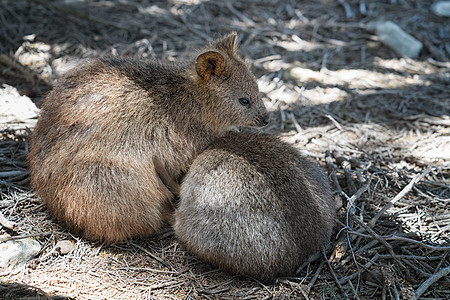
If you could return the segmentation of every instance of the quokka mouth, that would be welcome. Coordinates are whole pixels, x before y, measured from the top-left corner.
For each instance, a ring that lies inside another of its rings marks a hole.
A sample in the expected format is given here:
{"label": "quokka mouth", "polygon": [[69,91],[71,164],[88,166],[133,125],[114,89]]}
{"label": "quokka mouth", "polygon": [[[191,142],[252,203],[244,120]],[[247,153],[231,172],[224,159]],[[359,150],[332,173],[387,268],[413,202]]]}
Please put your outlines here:
{"label": "quokka mouth", "polygon": [[253,119],[250,125],[250,127],[258,128],[262,128],[266,126],[270,123],[270,119],[268,115],[267,116],[263,116],[258,118]]}

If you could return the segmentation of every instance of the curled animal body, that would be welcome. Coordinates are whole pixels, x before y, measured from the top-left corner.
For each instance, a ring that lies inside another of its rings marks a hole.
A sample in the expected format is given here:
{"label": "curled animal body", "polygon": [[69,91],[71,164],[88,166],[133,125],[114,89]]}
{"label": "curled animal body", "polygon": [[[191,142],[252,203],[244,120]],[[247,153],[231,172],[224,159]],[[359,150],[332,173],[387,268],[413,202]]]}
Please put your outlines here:
{"label": "curled animal body", "polygon": [[270,135],[262,134],[229,132],[223,137],[217,140],[195,159],[181,185],[179,206],[176,210],[174,227],[176,235],[189,251],[215,266],[263,280],[272,280],[280,276],[293,275],[298,267],[328,242],[334,225],[335,210],[334,202],[328,180],[320,167],[304,158],[295,148]]}
{"label": "curled animal body", "polygon": [[173,178],[180,178],[187,170],[193,159],[213,141],[234,126],[261,126],[267,123],[267,112],[261,99],[255,79],[237,52],[236,34],[232,33],[209,44],[195,54],[191,60],[177,64],[165,64],[157,61],[118,57],[99,58],[90,60],[75,68],[62,77],[43,102],[40,118],[31,136],[30,152],[28,157],[31,173],[31,186],[55,218],[75,232],[79,232],[89,239],[112,243],[157,232],[164,224],[172,220],[173,214],[172,195],[157,177],[152,160],[152,155],[157,155]]}

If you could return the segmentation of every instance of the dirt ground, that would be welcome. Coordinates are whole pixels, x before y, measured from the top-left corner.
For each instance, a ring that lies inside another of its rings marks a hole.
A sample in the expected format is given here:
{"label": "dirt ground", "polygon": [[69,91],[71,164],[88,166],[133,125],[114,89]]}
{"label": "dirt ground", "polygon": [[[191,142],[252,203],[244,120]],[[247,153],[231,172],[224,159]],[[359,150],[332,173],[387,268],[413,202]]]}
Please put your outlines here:
{"label": "dirt ground", "polygon": [[[310,159],[321,164],[328,173],[337,199],[341,204],[332,246],[326,254],[300,270],[295,277],[281,278],[274,283],[268,284],[215,269],[185,251],[170,229],[156,236],[110,246],[89,242],[68,232],[53,221],[38,198],[29,190],[29,176],[25,159],[28,149],[27,137],[37,119],[23,120],[0,118],[0,210],[7,219],[17,224],[13,230],[0,227],[0,235],[31,236],[41,244],[42,252],[25,266],[14,270],[0,270],[0,299],[331,299],[436,299],[448,299],[450,295],[450,204],[450,90],[450,19],[434,15],[430,10],[431,1],[421,0],[330,1],[258,0],[236,1],[176,0],[164,1],[0,0],[0,88],[17,90],[20,95],[30,98],[39,106],[45,95],[61,74],[84,58],[105,55],[127,55],[171,61],[183,61],[189,52],[216,37],[234,30],[239,33],[240,53],[245,56],[257,78],[271,116],[271,123],[264,131],[276,134],[297,147]],[[403,58],[381,43],[376,35],[365,28],[369,21],[391,20],[424,44],[418,59]],[[61,240],[73,241],[75,248],[66,254],[60,254],[54,247]]]}

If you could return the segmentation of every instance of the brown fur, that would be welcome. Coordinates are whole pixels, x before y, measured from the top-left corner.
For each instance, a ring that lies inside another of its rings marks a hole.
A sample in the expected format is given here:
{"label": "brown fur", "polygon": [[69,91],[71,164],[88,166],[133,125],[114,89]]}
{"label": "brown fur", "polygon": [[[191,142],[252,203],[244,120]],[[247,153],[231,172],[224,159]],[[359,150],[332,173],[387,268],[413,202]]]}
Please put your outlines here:
{"label": "brown fur", "polygon": [[175,214],[175,233],[189,251],[215,266],[263,280],[270,280],[285,275],[292,275],[301,264],[328,242],[334,222],[334,202],[327,178],[319,167],[301,156],[294,148],[269,135],[231,132],[215,142],[196,158],[181,185],[179,206]]}
{"label": "brown fur", "polygon": [[[44,101],[40,118],[32,135],[28,159],[31,171],[32,187],[45,203],[49,211],[60,221],[89,239],[104,241],[111,243],[139,236],[145,236],[156,232],[172,215],[171,194],[156,175],[151,157],[156,154],[173,178],[178,178],[186,171],[193,158],[215,139],[234,126],[260,126],[267,123],[267,112],[260,97],[255,79],[236,51],[236,34],[234,33],[207,45],[192,62],[182,65],[167,65],[154,61],[146,61],[118,57],[94,59],[74,69],[62,78]],[[243,106],[238,102],[241,97],[249,98],[251,106]]]}

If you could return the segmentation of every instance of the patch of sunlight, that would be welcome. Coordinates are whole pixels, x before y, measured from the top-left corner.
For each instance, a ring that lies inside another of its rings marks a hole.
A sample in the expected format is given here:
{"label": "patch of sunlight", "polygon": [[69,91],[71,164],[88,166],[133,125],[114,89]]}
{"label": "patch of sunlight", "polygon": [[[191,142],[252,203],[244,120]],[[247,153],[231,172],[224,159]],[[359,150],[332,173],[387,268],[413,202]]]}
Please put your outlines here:
{"label": "patch of sunlight", "polygon": [[349,98],[350,94],[345,91],[338,88],[326,87],[328,88],[316,87],[315,88],[309,89],[302,92],[302,96],[307,99],[310,104],[317,104],[332,103],[332,102],[345,100]]}
{"label": "patch of sunlight", "polygon": [[285,49],[289,51],[312,51],[317,49],[320,48],[320,45],[307,41],[303,40],[299,38],[300,39],[295,39],[292,41],[284,41],[282,40],[277,42],[276,45]]}
{"label": "patch of sunlight", "polygon": [[20,64],[29,68],[34,69],[46,66],[51,56],[50,49],[51,51],[51,46],[47,44],[40,42],[26,42],[19,47],[15,52],[15,56]]}
{"label": "patch of sunlight", "polygon": [[297,81],[298,86],[308,82],[317,82],[326,85],[340,85],[355,89],[382,88],[390,89],[401,88],[410,85],[430,85],[431,82],[423,79],[417,75],[405,77],[394,73],[384,73],[362,69],[342,69],[337,71],[333,71],[325,69],[321,71],[315,71],[299,66],[294,66],[285,71],[284,79]]}
{"label": "patch of sunlight", "polygon": [[37,120],[36,119],[39,113],[39,110],[29,97],[22,95],[20,95],[16,88],[3,83],[0,87],[0,129],[3,129],[4,125],[11,128],[12,124],[21,123],[25,123],[28,127],[33,128]]}
{"label": "patch of sunlight", "polygon": [[421,141],[413,145],[412,154],[413,156],[418,157],[429,159],[440,159],[450,161],[450,136],[440,136],[436,137],[432,137]]}
{"label": "patch of sunlight", "polygon": [[315,87],[310,89],[302,90],[296,86],[293,87],[285,84],[277,78],[270,79],[268,76],[263,76],[258,79],[258,84],[259,90],[272,100],[272,104],[267,104],[268,109],[271,110],[273,105],[275,105],[273,110],[277,110],[277,103],[282,102],[287,104],[292,103],[304,102],[306,104],[310,104],[331,103],[331,102],[344,100],[350,97],[349,93],[337,87]]}
{"label": "patch of sunlight", "polygon": [[443,128],[436,131],[422,132],[419,130],[412,130],[405,134],[398,136],[395,140],[396,143],[400,144],[403,149],[408,149],[408,153],[404,155],[409,155],[431,161],[436,160],[441,160],[446,161],[447,166],[450,162],[450,130]]}
{"label": "patch of sunlight", "polygon": [[383,68],[392,70],[400,72],[413,72],[417,74],[432,74],[436,71],[432,66],[426,63],[421,62],[406,58],[396,59],[383,59],[375,56],[374,63],[375,65]]}

